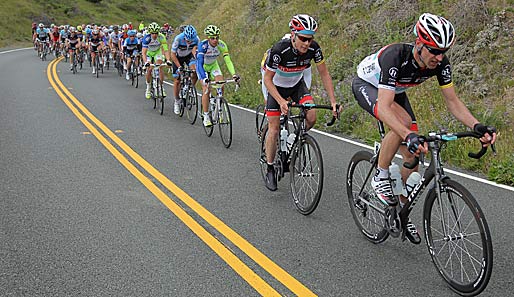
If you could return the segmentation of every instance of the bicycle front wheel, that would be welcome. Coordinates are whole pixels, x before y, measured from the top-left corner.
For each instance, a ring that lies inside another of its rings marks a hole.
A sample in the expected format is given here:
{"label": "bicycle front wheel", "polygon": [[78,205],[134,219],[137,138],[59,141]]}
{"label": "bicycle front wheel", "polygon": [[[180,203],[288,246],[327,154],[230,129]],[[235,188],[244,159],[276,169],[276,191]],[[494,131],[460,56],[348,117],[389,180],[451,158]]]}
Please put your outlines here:
{"label": "bicycle front wheel", "polygon": [[454,181],[447,179],[441,183],[441,195],[438,199],[437,190],[431,189],[425,201],[424,210],[424,224],[427,246],[433,262],[442,278],[448,283],[453,290],[464,296],[475,296],[485,289],[490,279],[493,263],[493,252],[491,236],[486,219],[478,203],[466,188]]}
{"label": "bicycle front wheel", "polygon": [[375,168],[371,161],[373,154],[367,151],[359,151],[351,158],[349,166],[347,170],[347,176],[346,181],[348,200],[351,212],[355,223],[363,235],[370,241],[376,244],[383,242],[388,238],[389,234],[387,231],[385,217],[381,213],[384,209],[384,204],[379,201],[375,195],[370,183]]}
{"label": "bicycle front wheel", "polygon": [[186,94],[185,107],[186,115],[189,121],[192,126],[195,122],[198,114],[198,111],[197,96],[195,88],[191,85],[188,89],[187,96]]}
{"label": "bicycle front wheel", "polygon": [[321,152],[318,144],[312,136],[305,134],[293,148],[290,170],[290,187],[294,204],[299,212],[304,215],[310,215],[317,207],[321,197],[323,186],[323,162]]}
{"label": "bicycle front wheel", "polygon": [[229,148],[232,142],[232,121],[229,106],[226,100],[222,96],[220,99],[220,106],[218,112],[218,126],[221,139],[225,147]]}
{"label": "bicycle front wheel", "polygon": [[[213,133],[214,128],[213,125],[206,127],[202,122],[202,126],[204,130],[204,131],[209,138]],[[203,112],[203,104],[202,102],[201,109],[201,118],[203,121],[203,117],[206,116]],[[211,121],[212,123],[212,119],[210,111],[207,116],[210,117],[211,117]],[[208,110],[212,109],[210,104],[208,104]],[[202,101],[201,98],[200,101]]]}
{"label": "bicycle front wheel", "polygon": [[265,122],[265,105],[261,104],[257,106],[256,111],[256,131],[259,141],[261,140],[262,136],[263,127]]}

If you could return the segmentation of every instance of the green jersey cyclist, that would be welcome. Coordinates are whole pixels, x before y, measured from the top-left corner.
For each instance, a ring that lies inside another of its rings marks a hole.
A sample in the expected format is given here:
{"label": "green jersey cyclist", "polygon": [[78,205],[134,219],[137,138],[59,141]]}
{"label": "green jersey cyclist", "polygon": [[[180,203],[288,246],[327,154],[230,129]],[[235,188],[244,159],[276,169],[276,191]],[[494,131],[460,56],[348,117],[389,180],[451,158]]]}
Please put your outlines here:
{"label": "green jersey cyclist", "polygon": [[[157,23],[153,22],[148,27],[148,34],[143,37],[142,44],[142,55],[144,66],[147,70],[146,77],[146,86],[147,84],[145,95],[146,99],[150,99],[151,93],[150,87],[152,78],[151,75],[153,67],[150,66],[151,63],[156,64],[163,64],[163,55],[165,56],[168,66],[172,66],[172,63],[170,59],[167,42],[165,36],[160,33],[160,27]],[[164,72],[160,67],[159,72],[161,87],[164,80]],[[164,88],[162,88],[163,95],[165,98],[166,94]]]}

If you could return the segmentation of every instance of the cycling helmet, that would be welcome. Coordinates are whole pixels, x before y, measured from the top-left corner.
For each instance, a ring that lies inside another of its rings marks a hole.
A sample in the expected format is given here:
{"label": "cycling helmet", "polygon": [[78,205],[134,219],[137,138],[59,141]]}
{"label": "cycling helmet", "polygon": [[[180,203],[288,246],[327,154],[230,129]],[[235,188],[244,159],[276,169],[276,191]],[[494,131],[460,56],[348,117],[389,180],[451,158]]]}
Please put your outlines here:
{"label": "cycling helmet", "polygon": [[180,32],[184,32],[184,30],[186,26],[187,25],[180,25],[179,30]]}
{"label": "cycling helmet", "polygon": [[109,29],[105,28],[104,30],[103,28],[103,33],[106,34],[110,33],[109,32]]}
{"label": "cycling helmet", "polygon": [[96,29],[92,30],[92,32],[93,35],[98,35],[99,33],[100,32]]}
{"label": "cycling helmet", "polygon": [[160,27],[156,22],[152,22],[148,27],[148,31],[151,33],[159,33]]}
{"label": "cycling helmet", "polygon": [[186,39],[187,40],[193,40],[197,38],[197,32],[193,25],[189,25],[185,27],[184,32],[184,36]]}
{"label": "cycling helmet", "polygon": [[315,19],[310,16],[305,14],[299,14],[294,16],[293,16],[289,24],[289,26],[292,32],[300,33],[301,34],[314,35],[318,29],[318,25]]}
{"label": "cycling helmet", "polygon": [[144,35],[140,32],[139,31],[136,35],[137,38],[142,38],[143,36]]}
{"label": "cycling helmet", "polygon": [[205,28],[204,33],[205,35],[210,36],[219,36],[220,34],[220,30],[217,26],[213,25],[209,25]]}
{"label": "cycling helmet", "polygon": [[[91,34],[93,30],[90,28],[86,28],[85,30],[86,34]],[[81,31],[80,29],[79,31]]]}
{"label": "cycling helmet", "polygon": [[120,30],[119,29],[119,28],[116,24],[114,27],[113,25],[113,30],[116,31]]}
{"label": "cycling helmet", "polygon": [[423,13],[419,18],[414,28],[414,33],[421,42],[427,46],[435,48],[446,49],[451,47],[455,40],[455,31],[453,25],[447,20],[445,18],[428,13]]}
{"label": "cycling helmet", "polygon": [[163,26],[163,28],[168,28],[169,26],[169,24],[168,23],[164,23]]}
{"label": "cycling helmet", "polygon": [[69,27],[69,32],[71,33],[75,33],[76,31],[75,27]]}
{"label": "cycling helmet", "polygon": [[44,24],[43,23],[39,23],[38,27],[39,25],[39,28],[44,28]]}
{"label": "cycling helmet", "polygon": [[129,37],[136,36],[136,31],[134,30],[129,30],[127,33]]}
{"label": "cycling helmet", "polygon": [[78,25],[76,29],[79,31],[82,31],[82,26]]}

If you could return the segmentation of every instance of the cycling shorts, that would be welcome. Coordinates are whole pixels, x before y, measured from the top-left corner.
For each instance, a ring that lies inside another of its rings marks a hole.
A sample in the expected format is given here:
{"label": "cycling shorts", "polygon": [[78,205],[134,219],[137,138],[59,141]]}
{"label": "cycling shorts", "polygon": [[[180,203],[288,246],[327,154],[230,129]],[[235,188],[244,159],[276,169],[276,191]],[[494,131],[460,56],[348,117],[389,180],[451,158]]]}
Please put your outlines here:
{"label": "cycling shorts", "polygon": [[[223,75],[221,71],[220,67],[217,61],[214,62],[210,64],[204,64],[203,67],[205,71],[205,72],[210,74],[209,77],[210,80],[214,80],[215,76],[221,76]],[[197,76],[200,77],[200,75],[201,74],[197,73]]]}
{"label": "cycling shorts", "polygon": [[132,57],[136,56],[139,52],[136,47],[132,49],[125,49],[124,52],[125,56]]}
{"label": "cycling shorts", "polygon": [[[378,104],[377,100],[378,96],[378,89],[373,85],[356,76],[352,82],[352,91],[356,100],[360,106],[374,117],[379,120],[378,111]],[[394,101],[400,105],[409,115],[411,118],[411,125],[410,130],[418,133],[418,128],[415,116],[407,96],[405,92],[395,95]]]}
{"label": "cycling shorts", "polygon": [[[177,56],[180,65],[188,64],[187,65],[189,66],[196,65],[196,60],[193,56],[191,52],[189,55],[182,57]],[[176,73],[176,72],[178,68],[173,62],[173,76],[174,78],[178,78],[178,76]]]}
{"label": "cycling shorts", "polygon": [[147,51],[147,61],[153,61],[153,63],[157,62],[159,60],[163,61],[164,59],[164,57],[160,49],[157,51]]}
{"label": "cycling shorts", "polygon": [[[302,104],[308,101],[312,101],[313,99],[308,88],[307,87],[303,77],[296,85],[290,88],[278,87],[277,85],[276,87],[279,93],[282,97],[287,99],[290,98],[293,102]],[[268,92],[268,96],[266,104],[266,116],[280,116],[281,114],[280,106],[276,100]]]}

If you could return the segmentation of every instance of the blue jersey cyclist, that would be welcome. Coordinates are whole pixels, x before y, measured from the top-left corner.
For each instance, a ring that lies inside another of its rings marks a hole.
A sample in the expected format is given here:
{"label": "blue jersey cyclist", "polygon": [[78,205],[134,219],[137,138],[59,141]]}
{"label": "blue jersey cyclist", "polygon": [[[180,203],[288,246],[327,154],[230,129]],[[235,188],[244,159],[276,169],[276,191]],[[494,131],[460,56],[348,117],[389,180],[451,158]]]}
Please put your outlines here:
{"label": "blue jersey cyclist", "polygon": [[[138,48],[141,43],[141,42],[136,36],[137,33],[136,30],[129,30],[128,33],[128,38],[124,40],[123,45],[123,52],[125,56],[128,70],[126,74],[126,80],[130,80],[130,73],[131,65],[133,61],[132,60],[139,52]],[[136,67],[139,65],[135,65]],[[137,59],[136,62],[137,64]]]}
{"label": "blue jersey cyclist", "polygon": [[176,36],[173,41],[171,49],[171,59],[173,63],[174,92],[175,100],[174,110],[175,114],[180,114],[180,103],[179,99],[180,81],[179,77],[181,73],[182,67],[186,63],[190,69],[194,71],[193,73],[192,80],[193,86],[195,85],[197,80],[196,71],[196,52],[200,41],[195,28],[191,25],[184,27],[184,31]]}
{"label": "blue jersey cyclist", "polygon": [[[150,89],[151,81],[152,78],[151,75],[153,67],[149,64],[163,64],[163,54],[167,61],[168,66],[173,66],[169,56],[168,46],[166,40],[165,36],[160,32],[160,27],[157,23],[153,22],[148,27],[148,32],[150,33],[143,37],[142,44],[142,56],[144,65],[147,70],[146,77],[146,82],[147,86],[145,96],[149,100],[151,95]],[[165,98],[166,93],[162,85],[164,78],[164,73],[162,68],[159,68],[159,74],[162,91]]]}
{"label": "blue jersey cyclist", "polygon": [[[225,63],[230,73],[237,82],[240,78],[236,73],[232,62],[229,55],[228,48],[225,42],[220,39],[220,30],[217,26],[209,25],[205,28],[204,33],[208,38],[202,41],[198,47],[197,64],[197,74],[202,83],[202,89],[203,123],[205,127],[212,126],[212,123],[208,115],[209,95],[208,89],[210,80],[213,79],[219,81],[223,79],[222,73],[219,66],[217,59],[221,54],[225,61]],[[207,76],[209,73],[210,77]]]}

